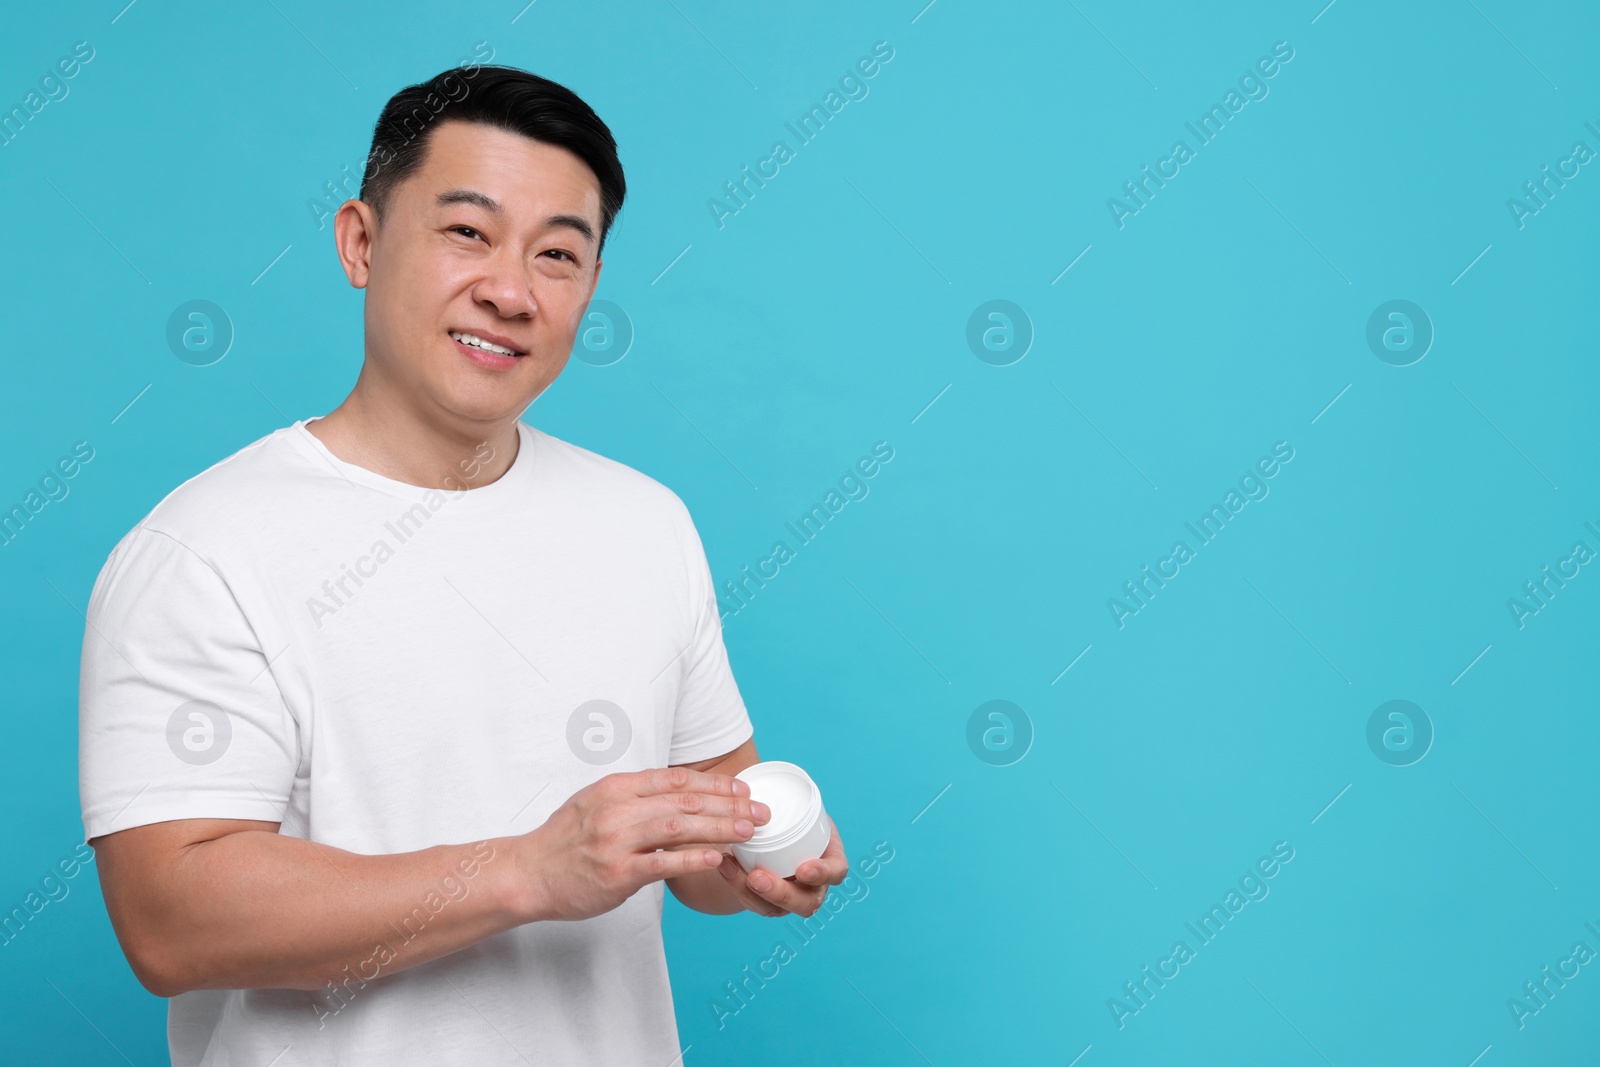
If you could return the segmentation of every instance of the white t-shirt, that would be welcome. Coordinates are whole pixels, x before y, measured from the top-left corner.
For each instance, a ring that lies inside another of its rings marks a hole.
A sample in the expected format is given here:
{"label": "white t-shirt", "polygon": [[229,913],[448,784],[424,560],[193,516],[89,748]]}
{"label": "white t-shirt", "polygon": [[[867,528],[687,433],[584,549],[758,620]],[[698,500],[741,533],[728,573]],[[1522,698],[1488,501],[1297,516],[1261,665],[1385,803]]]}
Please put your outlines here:
{"label": "white t-shirt", "polygon": [[[389,854],[524,833],[537,827],[575,791],[607,774],[695,761],[727,753],[752,737],[752,726],[728,663],[705,553],[687,508],[671,490],[638,471],[518,422],[519,453],[496,482],[451,493],[408,485],[336,458],[300,421],[256,441],[176,488],[116,545],[94,585],[87,616],[80,689],[80,788],[86,839],[143,824],[194,817],[281,821],[280,832],[363,854]],[[666,886],[654,881],[611,912],[585,921],[526,924],[410,970],[385,971],[378,956],[336,990],[200,990],[171,998],[168,1031],[175,1067],[316,1064],[670,1064],[680,1052],[659,923]],[[411,915],[394,915],[395,944],[474,888],[465,874],[420,896]]]}

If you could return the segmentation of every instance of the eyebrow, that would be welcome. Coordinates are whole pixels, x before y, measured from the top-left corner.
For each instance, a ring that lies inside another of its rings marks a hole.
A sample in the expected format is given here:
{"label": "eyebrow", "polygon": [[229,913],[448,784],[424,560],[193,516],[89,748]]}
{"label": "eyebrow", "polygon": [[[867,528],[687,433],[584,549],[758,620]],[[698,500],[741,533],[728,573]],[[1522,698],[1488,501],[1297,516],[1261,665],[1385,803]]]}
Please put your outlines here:
{"label": "eyebrow", "polygon": [[[504,213],[498,200],[476,190],[457,188],[439,194],[435,201],[440,206],[460,203],[475,205],[498,217],[502,217]],[[596,238],[589,222],[581,216],[568,214],[557,214],[545,218],[545,227],[564,227],[577,231],[591,244]]]}

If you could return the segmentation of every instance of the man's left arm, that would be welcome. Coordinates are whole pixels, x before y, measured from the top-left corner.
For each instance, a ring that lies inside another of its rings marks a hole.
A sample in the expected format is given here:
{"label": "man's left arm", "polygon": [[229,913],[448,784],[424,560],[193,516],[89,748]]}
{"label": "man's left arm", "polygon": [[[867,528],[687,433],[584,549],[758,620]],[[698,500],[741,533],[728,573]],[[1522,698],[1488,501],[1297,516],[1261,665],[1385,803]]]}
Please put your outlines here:
{"label": "man's left arm", "polygon": [[[685,906],[709,914],[731,914],[749,910],[772,918],[792,913],[808,917],[819,909],[830,885],[838,885],[850,871],[837,828],[830,820],[830,840],[821,858],[802,862],[792,878],[780,878],[763,867],[746,873],[725,842],[679,844],[674,849],[714,847],[725,854],[720,868],[665,879],[674,896]],[[689,769],[733,775],[760,761],[753,738],[722,756],[684,764]]]}

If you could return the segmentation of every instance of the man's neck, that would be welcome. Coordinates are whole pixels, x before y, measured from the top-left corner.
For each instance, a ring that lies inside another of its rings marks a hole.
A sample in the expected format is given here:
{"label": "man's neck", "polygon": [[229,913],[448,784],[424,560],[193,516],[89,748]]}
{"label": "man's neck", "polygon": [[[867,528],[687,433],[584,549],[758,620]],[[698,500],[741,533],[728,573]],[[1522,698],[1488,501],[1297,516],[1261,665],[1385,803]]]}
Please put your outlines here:
{"label": "man's neck", "polygon": [[442,489],[479,488],[501,477],[515,460],[520,444],[515,417],[490,423],[427,416],[403,404],[375,402],[364,394],[359,381],[355,390],[331,413],[308,424],[307,429],[338,458],[386,477],[409,484]]}

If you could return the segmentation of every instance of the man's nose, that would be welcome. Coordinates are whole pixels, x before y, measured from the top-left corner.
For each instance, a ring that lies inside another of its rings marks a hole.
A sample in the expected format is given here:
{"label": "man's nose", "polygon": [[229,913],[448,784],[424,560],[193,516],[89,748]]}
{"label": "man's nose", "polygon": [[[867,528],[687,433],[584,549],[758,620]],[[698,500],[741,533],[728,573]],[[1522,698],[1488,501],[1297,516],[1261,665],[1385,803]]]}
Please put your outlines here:
{"label": "man's nose", "polygon": [[528,273],[518,256],[505,255],[496,257],[489,267],[486,275],[476,286],[474,292],[475,298],[492,306],[499,315],[505,318],[532,317],[537,310]]}

